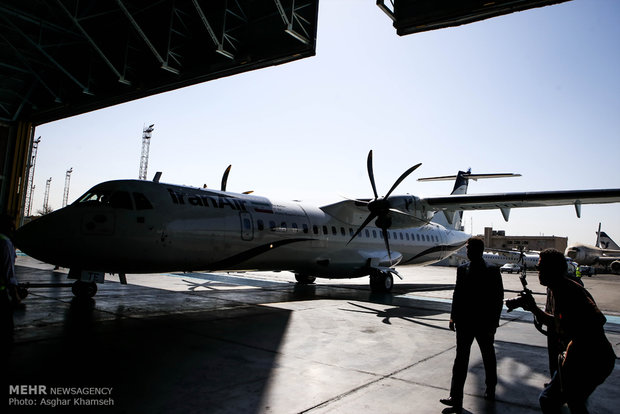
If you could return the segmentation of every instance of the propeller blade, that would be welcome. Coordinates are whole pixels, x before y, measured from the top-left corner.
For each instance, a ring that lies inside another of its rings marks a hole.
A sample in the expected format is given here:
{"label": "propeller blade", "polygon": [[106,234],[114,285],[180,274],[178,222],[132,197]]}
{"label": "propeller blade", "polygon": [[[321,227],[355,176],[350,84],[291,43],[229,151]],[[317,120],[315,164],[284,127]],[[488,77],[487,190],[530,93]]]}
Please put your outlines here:
{"label": "propeller blade", "polygon": [[347,243],[347,245],[356,237],[360,234],[363,229],[376,217],[377,217],[377,214],[371,212],[364,222],[363,223]]}
{"label": "propeller blade", "polygon": [[228,178],[232,165],[229,165],[226,169],[223,175],[221,185],[221,191],[226,191],[227,182]]}
{"label": "propeller blade", "polygon": [[421,166],[421,163],[418,163],[406,171],[399,177],[385,196],[384,198],[388,198],[389,196],[402,181],[415,170],[420,166]]}
{"label": "propeller blade", "polygon": [[378,199],[378,194],[376,188],[373,170],[372,151],[373,150],[370,150],[368,155],[367,162],[367,167],[368,173],[372,187],[375,199],[375,200]]}
{"label": "propeller blade", "polygon": [[391,261],[391,252],[388,239],[388,233],[387,228],[383,228],[381,229],[382,231],[384,240],[390,261]]}

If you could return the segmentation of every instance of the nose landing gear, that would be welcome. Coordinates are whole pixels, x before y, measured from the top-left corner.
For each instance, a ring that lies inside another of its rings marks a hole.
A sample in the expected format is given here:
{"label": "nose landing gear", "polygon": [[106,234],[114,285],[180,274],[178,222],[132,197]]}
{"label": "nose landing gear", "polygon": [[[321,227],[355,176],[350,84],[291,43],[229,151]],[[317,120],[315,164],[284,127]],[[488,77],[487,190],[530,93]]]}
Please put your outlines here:
{"label": "nose landing gear", "polygon": [[94,297],[97,292],[97,284],[94,282],[87,282],[78,280],[73,283],[71,290],[73,294],[78,298],[90,298]]}

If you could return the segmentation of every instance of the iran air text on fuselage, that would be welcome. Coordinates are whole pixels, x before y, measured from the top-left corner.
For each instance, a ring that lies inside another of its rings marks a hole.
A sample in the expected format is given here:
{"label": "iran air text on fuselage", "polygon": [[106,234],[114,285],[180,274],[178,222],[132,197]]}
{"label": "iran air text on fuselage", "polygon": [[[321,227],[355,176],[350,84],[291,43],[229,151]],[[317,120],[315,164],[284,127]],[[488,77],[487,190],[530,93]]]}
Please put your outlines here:
{"label": "iran air text on fuselage", "polygon": [[168,188],[171,199],[174,204],[181,205],[188,204],[194,206],[210,207],[223,209],[224,208],[229,208],[233,210],[246,211],[246,200],[228,197],[217,194],[192,194],[179,191]]}

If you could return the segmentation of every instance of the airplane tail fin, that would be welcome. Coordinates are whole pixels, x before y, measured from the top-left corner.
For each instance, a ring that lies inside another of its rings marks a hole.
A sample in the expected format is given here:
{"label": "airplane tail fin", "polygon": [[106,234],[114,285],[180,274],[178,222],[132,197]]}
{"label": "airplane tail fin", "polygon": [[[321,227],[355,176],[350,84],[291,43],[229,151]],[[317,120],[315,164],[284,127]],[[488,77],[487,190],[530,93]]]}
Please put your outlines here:
{"label": "airplane tail fin", "polygon": [[613,241],[605,232],[600,232],[599,241],[599,247],[603,249],[620,250],[620,246]]}
{"label": "airplane tail fin", "polygon": [[[521,176],[520,174],[506,173],[482,174],[472,174],[470,168],[466,172],[460,171],[454,176],[444,176],[421,178],[417,181],[438,181],[455,180],[454,186],[451,195],[467,194],[467,191],[470,178],[475,181],[479,179],[495,178],[516,177]],[[463,211],[459,210],[452,211],[448,210],[444,210],[440,213],[436,213],[432,220],[432,222],[443,226],[447,228],[463,231],[462,223]]]}

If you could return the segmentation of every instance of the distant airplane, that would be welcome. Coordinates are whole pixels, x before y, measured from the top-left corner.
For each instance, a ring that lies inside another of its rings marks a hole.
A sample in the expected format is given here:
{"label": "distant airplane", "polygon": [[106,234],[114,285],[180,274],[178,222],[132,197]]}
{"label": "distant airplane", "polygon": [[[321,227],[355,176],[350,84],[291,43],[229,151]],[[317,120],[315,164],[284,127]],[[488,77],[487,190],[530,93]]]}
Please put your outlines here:
{"label": "distant airplane", "polygon": [[[534,252],[522,252],[514,250],[494,249],[487,249],[483,254],[483,259],[487,262],[499,266],[509,263],[518,264],[523,267],[524,266],[528,269],[533,269],[537,266],[539,258],[539,254]],[[468,260],[465,254],[460,254],[461,250],[453,254],[453,256],[458,255],[458,259],[463,262],[469,261]]]}
{"label": "distant airplane", "polygon": [[121,283],[126,283],[126,273],[159,273],[181,271],[220,271],[233,270],[292,271],[298,283],[313,283],[316,277],[335,279],[369,276],[372,291],[389,292],[392,288],[396,265],[416,265],[437,262],[463,246],[470,235],[461,230],[462,210],[499,209],[507,221],[511,208],[566,205],[574,204],[579,217],[582,204],[620,202],[620,189],[528,192],[466,195],[469,179],[509,177],[515,174],[473,174],[461,171],[456,176],[430,178],[425,180],[456,180],[451,195],[428,197],[392,194],[398,185],[421,164],[411,167],[397,179],[385,196],[380,197],[376,188],[370,150],[367,160],[367,169],[374,197],[370,199],[346,200],[320,207],[297,202],[277,201],[263,197],[226,191],[223,183],[222,191],[160,183],[158,174],[155,181],[133,180],[110,181],[96,185],[72,204],[24,225],[16,232],[15,243],[23,252],[44,262],[69,268],[69,277],[76,280],[72,290],[76,296],[93,296],[97,291],[96,282],[104,281],[104,273],[119,273]]}
{"label": "distant airplane", "polygon": [[614,273],[620,273],[620,247],[605,233],[600,231],[601,225],[599,222],[596,246],[581,244],[577,244],[567,247],[565,254],[580,265],[600,265],[610,269]]}

